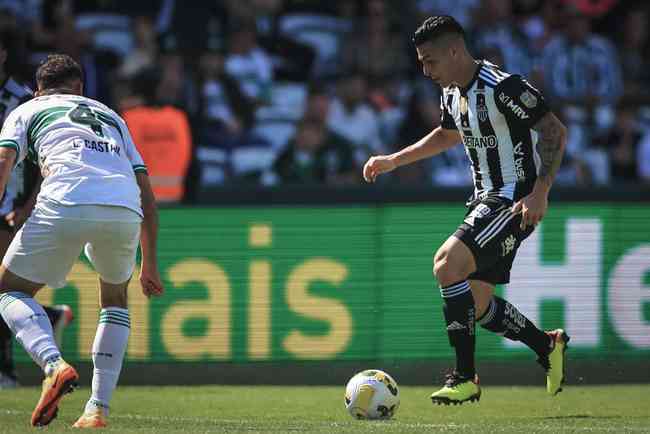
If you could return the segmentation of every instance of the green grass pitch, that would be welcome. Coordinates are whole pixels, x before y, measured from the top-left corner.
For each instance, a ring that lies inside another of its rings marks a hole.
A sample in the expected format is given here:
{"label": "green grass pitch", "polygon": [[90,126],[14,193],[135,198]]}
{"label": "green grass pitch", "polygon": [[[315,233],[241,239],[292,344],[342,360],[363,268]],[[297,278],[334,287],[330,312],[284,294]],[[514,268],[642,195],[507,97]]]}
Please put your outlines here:
{"label": "green grass pitch", "polygon": [[[542,387],[508,387],[484,386],[481,402],[459,406],[433,406],[428,397],[434,387],[401,387],[401,408],[392,421],[354,421],[343,408],[343,387],[208,386],[196,387],[119,387],[114,396],[108,432],[124,433],[299,432],[382,432],[397,433],[431,432],[522,433],[650,433],[650,385],[590,386],[569,387],[555,398],[547,397]],[[35,388],[23,388],[13,391],[0,391],[0,433],[39,432],[29,426],[30,413],[40,391]],[[70,426],[79,415],[89,393],[89,389],[79,389],[62,400],[58,417],[43,433],[75,432]]]}

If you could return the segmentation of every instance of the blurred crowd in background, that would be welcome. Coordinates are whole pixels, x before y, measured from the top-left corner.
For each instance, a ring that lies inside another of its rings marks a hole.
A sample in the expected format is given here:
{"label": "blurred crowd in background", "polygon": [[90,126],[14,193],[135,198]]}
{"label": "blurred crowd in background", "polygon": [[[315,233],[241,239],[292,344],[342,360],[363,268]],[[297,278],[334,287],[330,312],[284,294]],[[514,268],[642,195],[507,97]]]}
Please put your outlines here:
{"label": "blurred crowd in background", "polygon": [[[647,2],[626,2],[622,0],[271,0],[0,0],[0,29],[8,56],[5,66],[9,73],[33,87],[34,69],[49,52],[64,52],[79,60],[85,71],[86,95],[104,102],[124,117],[150,171],[159,201],[195,200],[202,190],[233,185],[281,186],[294,184],[353,185],[362,184],[360,169],[370,154],[393,152],[416,141],[439,124],[439,89],[422,75],[410,37],[426,15],[451,14],[465,27],[473,55],[501,65],[506,72],[522,74],[544,92],[550,105],[571,131],[566,156],[556,182],[562,186],[582,186],[650,183],[650,63],[649,8]],[[446,153],[394,172],[382,182],[418,186],[471,186],[471,173],[461,144]]]}

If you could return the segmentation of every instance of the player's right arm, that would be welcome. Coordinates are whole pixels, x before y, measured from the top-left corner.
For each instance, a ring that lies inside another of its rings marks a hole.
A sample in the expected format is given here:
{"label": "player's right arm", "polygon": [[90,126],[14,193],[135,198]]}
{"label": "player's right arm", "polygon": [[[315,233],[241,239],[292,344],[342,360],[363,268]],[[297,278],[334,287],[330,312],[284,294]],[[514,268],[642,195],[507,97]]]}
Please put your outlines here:
{"label": "player's right arm", "polygon": [[398,167],[410,164],[417,161],[434,156],[456,145],[461,142],[461,137],[458,131],[454,129],[450,129],[439,126],[430,133],[415,143],[399,151],[389,155],[372,156],[363,167],[363,177],[368,182],[374,182],[376,178],[379,174],[390,172]]}
{"label": "player's right arm", "polygon": [[142,254],[140,281],[143,289],[143,293],[147,296],[153,295],[158,296],[163,294],[164,290],[161,280],[158,268],[157,248],[158,226],[158,214],[154,195],[150,184],[148,174],[144,171],[138,171],[135,176],[141,193],[141,201],[144,219],[141,228],[141,237],[140,239]]}

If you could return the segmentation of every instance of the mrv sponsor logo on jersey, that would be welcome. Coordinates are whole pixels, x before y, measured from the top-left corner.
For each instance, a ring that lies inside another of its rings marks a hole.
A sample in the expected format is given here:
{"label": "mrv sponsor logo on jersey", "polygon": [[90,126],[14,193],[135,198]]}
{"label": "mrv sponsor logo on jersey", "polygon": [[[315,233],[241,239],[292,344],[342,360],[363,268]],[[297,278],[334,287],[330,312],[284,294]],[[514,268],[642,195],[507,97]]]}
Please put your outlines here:
{"label": "mrv sponsor logo on jersey", "polygon": [[525,112],[526,111],[513,101],[509,96],[501,92],[499,96],[499,100],[506,105],[506,107],[510,109],[519,119],[524,120],[529,118],[529,115]]}

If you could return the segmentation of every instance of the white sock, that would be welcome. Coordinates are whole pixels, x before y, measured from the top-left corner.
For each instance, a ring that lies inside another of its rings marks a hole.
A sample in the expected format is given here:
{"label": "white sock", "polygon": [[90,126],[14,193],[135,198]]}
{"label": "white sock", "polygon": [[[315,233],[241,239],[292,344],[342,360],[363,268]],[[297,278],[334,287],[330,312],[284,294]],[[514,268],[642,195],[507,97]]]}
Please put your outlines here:
{"label": "white sock", "polygon": [[0,294],[0,313],[18,341],[32,358],[44,371],[48,375],[52,368],[61,358],[61,354],[55,342],[53,331],[50,321],[42,306],[35,301],[31,296],[22,292],[14,291]]}
{"label": "white sock", "polygon": [[104,415],[108,415],[109,404],[112,394],[117,384],[128,341],[130,326],[129,313],[127,309],[115,307],[101,309],[99,323],[92,350],[92,356],[94,367],[92,385],[92,395],[85,408],[86,413],[100,408],[104,410]]}

